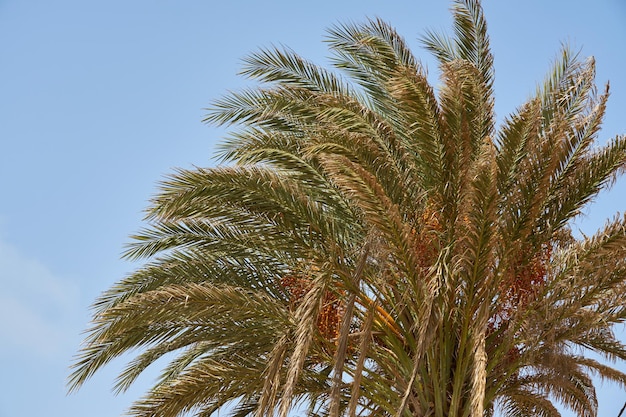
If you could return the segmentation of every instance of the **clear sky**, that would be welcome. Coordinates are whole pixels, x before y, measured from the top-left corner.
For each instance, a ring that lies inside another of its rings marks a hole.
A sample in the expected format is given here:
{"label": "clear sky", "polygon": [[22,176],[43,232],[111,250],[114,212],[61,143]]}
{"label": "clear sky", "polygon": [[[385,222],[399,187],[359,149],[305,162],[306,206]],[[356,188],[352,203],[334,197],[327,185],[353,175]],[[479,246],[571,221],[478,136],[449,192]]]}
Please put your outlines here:
{"label": "clear sky", "polygon": [[[159,180],[175,167],[209,166],[216,145],[224,131],[202,125],[203,108],[230,89],[240,88],[245,82],[236,75],[242,58],[259,47],[285,43],[306,57],[323,64],[328,54],[323,41],[325,28],[337,23],[378,16],[392,23],[429,67],[431,78],[437,83],[437,68],[416,40],[428,28],[447,29],[451,21],[447,1],[418,0],[408,1],[336,0],[300,1],[122,0],[0,0],[0,269],[0,417],[40,416],[118,416],[148,387],[157,371],[151,370],[127,394],[114,397],[110,389],[123,361],[116,361],[93,378],[77,393],[66,397],[65,380],[72,355],[76,352],[90,317],[89,306],[96,296],[137,266],[119,259],[128,235],[142,227],[142,213]],[[517,1],[484,0],[496,66],[496,109],[500,119],[521,104],[544,78],[563,41],[570,44],[584,56],[596,56],[598,85],[611,80],[612,92],[601,141],[626,132],[626,3],[622,0]],[[603,194],[577,225],[589,235],[615,213],[626,211],[626,182],[623,177],[608,194]],[[626,399],[626,392],[607,384],[599,386],[600,415],[614,417]]]}

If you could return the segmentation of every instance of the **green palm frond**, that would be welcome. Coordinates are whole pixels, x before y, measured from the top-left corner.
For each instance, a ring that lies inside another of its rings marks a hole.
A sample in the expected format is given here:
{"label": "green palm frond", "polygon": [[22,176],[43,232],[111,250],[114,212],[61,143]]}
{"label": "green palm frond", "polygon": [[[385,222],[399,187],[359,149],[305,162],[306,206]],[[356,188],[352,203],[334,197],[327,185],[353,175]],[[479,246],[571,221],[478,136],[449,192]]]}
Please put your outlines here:
{"label": "green palm frond", "polygon": [[327,70],[304,59],[288,48],[273,48],[271,49],[264,49],[244,59],[244,65],[241,74],[252,79],[256,79],[262,82],[307,89],[314,92],[332,95],[338,97],[358,97],[357,93],[349,83],[336,74]]}

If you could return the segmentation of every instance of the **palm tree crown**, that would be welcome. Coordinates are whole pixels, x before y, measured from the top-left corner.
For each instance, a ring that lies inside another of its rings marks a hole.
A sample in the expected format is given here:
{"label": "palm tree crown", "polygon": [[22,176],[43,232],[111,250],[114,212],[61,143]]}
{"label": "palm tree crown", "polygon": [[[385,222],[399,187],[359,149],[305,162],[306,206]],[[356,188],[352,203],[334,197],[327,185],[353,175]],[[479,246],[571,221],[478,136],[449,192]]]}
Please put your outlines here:
{"label": "palm tree crown", "polygon": [[493,62],[483,14],[478,0],[456,0],[453,7],[454,38],[428,32],[422,41],[439,61],[442,83],[436,91],[428,82],[424,70],[397,32],[380,20],[334,27],[327,33],[336,73],[314,65],[287,49],[265,49],[245,59],[244,74],[259,81],[261,86],[228,95],[214,104],[205,121],[239,126],[222,144],[219,155],[228,164],[208,169],[180,170],[166,180],[148,210],[149,227],[136,235],[125,256],[152,260],[105,292],[94,304],[93,325],[74,365],[69,384],[75,390],[110,360],[138,347],[138,353],[118,378],[114,389],[124,392],[148,365],[174,351],[157,384],[129,410],[132,416],[209,416],[223,409],[235,416],[287,415],[297,405],[311,416],[492,416],[559,416],[555,401],[584,417],[598,414],[592,375],[626,385],[626,375],[588,356],[592,351],[610,361],[626,359],[626,347],[613,336],[612,327],[626,318],[626,218],[616,217],[594,236],[577,239],[569,232],[570,221],[626,167],[626,137],[618,136],[603,146],[595,145],[608,97],[608,87],[598,92],[594,84],[594,60],[581,60],[565,48],[539,91],[496,128],[493,107]]}

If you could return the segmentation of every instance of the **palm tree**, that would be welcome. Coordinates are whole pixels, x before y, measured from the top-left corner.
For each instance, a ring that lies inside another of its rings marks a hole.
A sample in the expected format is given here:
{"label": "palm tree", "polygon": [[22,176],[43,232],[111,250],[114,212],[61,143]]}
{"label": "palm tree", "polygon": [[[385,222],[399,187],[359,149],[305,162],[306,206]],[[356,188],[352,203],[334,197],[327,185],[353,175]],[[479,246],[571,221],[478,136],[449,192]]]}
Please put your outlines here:
{"label": "palm tree", "polygon": [[422,40],[440,63],[441,85],[436,91],[402,38],[387,24],[379,20],[330,28],[328,39],[340,75],[310,63],[287,49],[264,49],[245,60],[244,74],[259,81],[261,86],[231,94],[214,103],[206,121],[239,126],[222,144],[219,155],[228,164],[208,169],[180,170],[164,182],[148,211],[149,227],[136,235],[125,256],[151,259],[147,264],[106,291],[94,304],[93,325],[74,364],[68,387],[73,391],[109,361],[134,349],[140,349],[114,385],[118,392],[126,390],[146,367],[165,355],[169,360],[155,386],[129,410],[132,416],[208,416],[227,409],[234,416],[287,414],[296,407],[310,416],[493,416],[559,416],[556,402],[585,417],[598,413],[592,375],[626,386],[626,375],[588,355],[592,351],[610,361],[626,359],[626,347],[613,336],[612,327],[626,318],[626,219],[618,216],[592,237],[575,238],[568,227],[581,210],[626,167],[626,137],[617,137],[603,146],[595,145],[609,91],[594,88],[594,60],[581,60],[565,47],[542,87],[496,129],[493,108],[493,66],[483,13],[478,0],[459,0],[454,3],[454,38],[429,32]]}

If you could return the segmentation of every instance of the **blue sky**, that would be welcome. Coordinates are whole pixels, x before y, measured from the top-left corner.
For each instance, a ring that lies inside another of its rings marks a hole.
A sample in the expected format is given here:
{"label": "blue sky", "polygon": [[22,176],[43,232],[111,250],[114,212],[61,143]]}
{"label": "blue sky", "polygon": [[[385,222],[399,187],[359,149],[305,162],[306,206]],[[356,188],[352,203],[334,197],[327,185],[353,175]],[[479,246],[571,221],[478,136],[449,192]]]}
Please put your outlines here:
{"label": "blue sky", "polygon": [[[96,296],[138,265],[119,259],[128,235],[142,227],[142,211],[160,179],[175,167],[208,166],[223,131],[200,123],[208,103],[230,90],[239,88],[247,83],[236,75],[242,58],[259,47],[284,43],[314,61],[325,63],[324,30],[332,24],[378,16],[393,24],[428,66],[433,81],[437,83],[437,68],[416,41],[426,28],[447,29],[451,23],[447,1],[287,1],[243,2],[136,0],[0,0],[0,183],[3,198],[0,211],[0,417],[44,416],[117,416],[148,387],[157,371],[151,369],[128,393],[115,397],[110,389],[123,361],[116,361],[93,378],[79,392],[66,397],[64,385],[72,355],[76,352],[90,317],[89,306]],[[484,0],[496,66],[496,111],[501,118],[521,104],[545,76],[563,41],[570,44],[584,56],[596,56],[598,85],[610,80],[613,91],[600,141],[626,132],[626,4],[622,0],[509,2]],[[626,209],[626,180],[620,179],[610,193],[602,194],[576,226],[589,235],[615,213]],[[626,397],[616,386],[600,385],[600,416],[616,416]]]}

